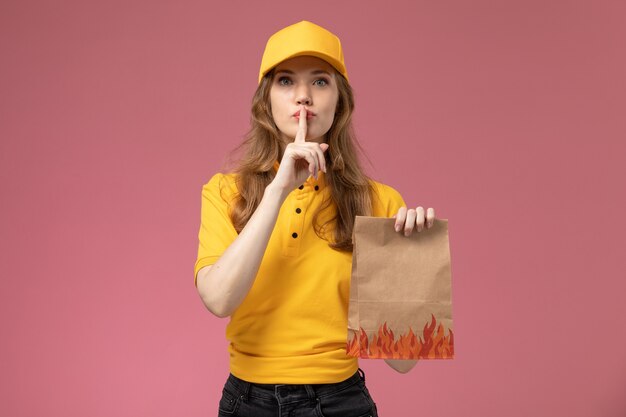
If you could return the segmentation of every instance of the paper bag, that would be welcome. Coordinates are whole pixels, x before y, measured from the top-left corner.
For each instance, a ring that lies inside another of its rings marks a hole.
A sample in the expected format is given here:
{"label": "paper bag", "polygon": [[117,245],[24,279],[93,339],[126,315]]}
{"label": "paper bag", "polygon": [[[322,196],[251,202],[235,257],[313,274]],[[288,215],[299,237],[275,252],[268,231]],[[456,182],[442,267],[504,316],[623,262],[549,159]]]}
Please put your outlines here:
{"label": "paper bag", "polygon": [[454,340],[452,328],[451,291],[451,266],[448,235],[448,220],[435,218],[432,228],[425,228],[419,233],[415,228],[409,238],[394,230],[395,218],[356,216],[353,234],[353,245],[352,269],[348,317],[348,336],[346,352],[350,356],[373,359],[452,359],[454,355]]}

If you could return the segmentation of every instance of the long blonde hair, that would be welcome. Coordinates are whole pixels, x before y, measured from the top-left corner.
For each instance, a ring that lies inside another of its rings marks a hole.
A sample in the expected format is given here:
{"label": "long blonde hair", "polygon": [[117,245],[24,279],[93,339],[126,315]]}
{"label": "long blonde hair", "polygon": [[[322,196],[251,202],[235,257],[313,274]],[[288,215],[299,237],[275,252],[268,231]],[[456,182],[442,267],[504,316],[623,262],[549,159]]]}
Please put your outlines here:
{"label": "long blonde hair", "polygon": [[[352,233],[356,215],[371,216],[373,187],[370,179],[363,171],[356,152],[357,147],[364,153],[354,134],[351,120],[354,109],[354,98],[352,89],[348,82],[339,72],[334,71],[339,94],[334,121],[326,135],[326,142],[330,146],[324,154],[327,163],[326,186],[330,188],[331,200],[326,199],[313,215],[314,230],[319,237],[328,241],[331,248],[343,251],[352,251]],[[238,234],[242,230],[258,206],[263,196],[265,188],[270,184],[275,175],[273,167],[283,154],[286,145],[280,138],[280,134],[272,116],[269,95],[274,76],[274,69],[263,77],[252,99],[251,128],[246,134],[243,142],[232,151],[236,152],[243,147],[244,152],[233,172],[236,174],[238,193],[234,200],[229,215]],[[336,207],[336,215],[320,226],[318,223],[318,215],[332,204]],[[325,231],[327,226],[334,226],[334,238],[332,242],[327,238]]]}

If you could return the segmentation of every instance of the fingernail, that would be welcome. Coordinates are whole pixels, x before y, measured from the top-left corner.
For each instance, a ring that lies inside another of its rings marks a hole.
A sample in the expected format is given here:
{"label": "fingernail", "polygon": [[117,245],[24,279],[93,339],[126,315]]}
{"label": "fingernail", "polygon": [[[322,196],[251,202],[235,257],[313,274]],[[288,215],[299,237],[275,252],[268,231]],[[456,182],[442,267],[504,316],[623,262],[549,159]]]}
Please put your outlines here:
{"label": "fingernail", "polygon": [[400,225],[396,225],[395,228],[395,230],[396,232],[400,231],[400,227],[401,229]]}
{"label": "fingernail", "polygon": [[408,237],[409,236],[409,232],[407,231],[405,231],[404,235]]}

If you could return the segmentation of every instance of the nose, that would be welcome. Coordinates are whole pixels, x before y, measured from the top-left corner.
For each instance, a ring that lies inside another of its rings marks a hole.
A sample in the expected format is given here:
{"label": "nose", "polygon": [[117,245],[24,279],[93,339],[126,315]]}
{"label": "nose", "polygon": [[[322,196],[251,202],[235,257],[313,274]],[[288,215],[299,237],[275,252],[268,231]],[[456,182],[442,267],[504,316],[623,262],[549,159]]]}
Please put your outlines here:
{"label": "nose", "polygon": [[304,104],[305,105],[311,105],[311,98],[306,95],[300,95],[297,100],[297,104],[300,105]]}
{"label": "nose", "polygon": [[305,105],[309,106],[312,105],[312,100],[308,87],[305,83],[299,83],[296,92],[297,104],[300,105]]}

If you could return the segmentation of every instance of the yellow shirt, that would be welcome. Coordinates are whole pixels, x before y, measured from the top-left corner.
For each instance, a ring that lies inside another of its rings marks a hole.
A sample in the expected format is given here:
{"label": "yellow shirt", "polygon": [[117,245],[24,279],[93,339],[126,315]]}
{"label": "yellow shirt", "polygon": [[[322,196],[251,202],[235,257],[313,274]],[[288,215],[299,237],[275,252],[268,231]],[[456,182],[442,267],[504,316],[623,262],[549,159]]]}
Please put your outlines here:
{"label": "yellow shirt", "polygon": [[[273,231],[253,285],[242,303],[232,315],[226,329],[226,337],[229,341],[230,372],[241,379],[254,383],[289,384],[335,383],[346,379],[357,371],[359,359],[346,355],[348,306],[350,287],[352,254],[331,249],[326,241],[317,236],[312,226],[312,215],[321,204],[323,197],[330,198],[330,190],[326,188],[324,173],[320,172],[317,180],[310,176],[303,185],[290,193],[282,205]],[[234,174],[217,173],[203,186],[198,256],[195,264],[194,281],[196,285],[197,273],[202,267],[214,264],[227,248],[238,236],[228,215],[229,203],[237,191]],[[400,194],[392,187],[373,181],[377,195],[373,196],[373,217],[393,217],[405,203]],[[332,203],[320,218],[320,224],[334,216],[335,207]],[[274,169],[278,169],[279,163],[275,162]]]}

